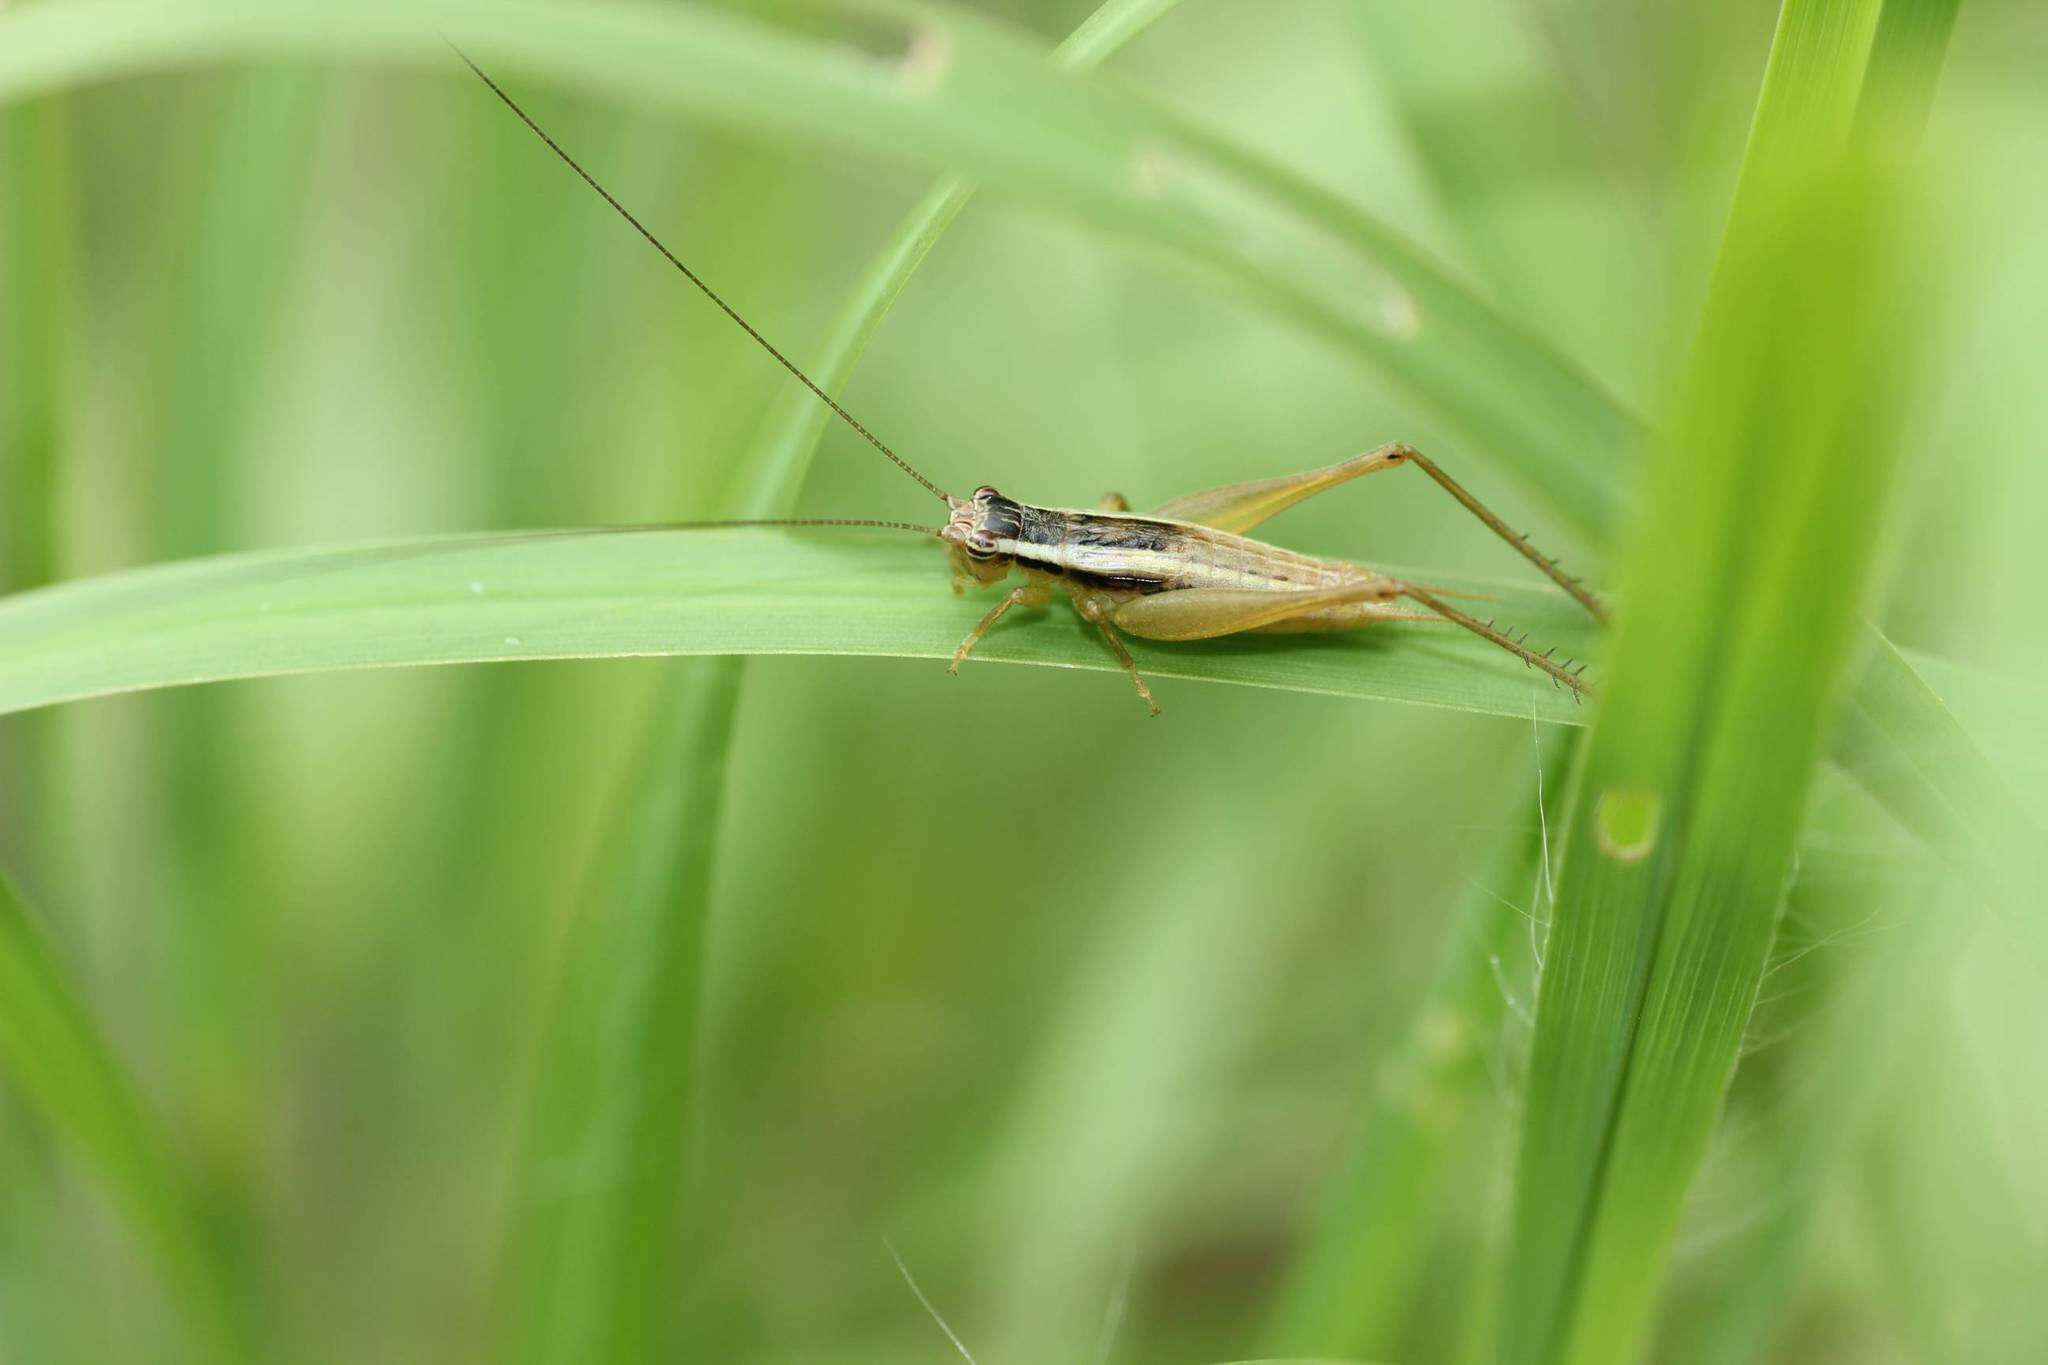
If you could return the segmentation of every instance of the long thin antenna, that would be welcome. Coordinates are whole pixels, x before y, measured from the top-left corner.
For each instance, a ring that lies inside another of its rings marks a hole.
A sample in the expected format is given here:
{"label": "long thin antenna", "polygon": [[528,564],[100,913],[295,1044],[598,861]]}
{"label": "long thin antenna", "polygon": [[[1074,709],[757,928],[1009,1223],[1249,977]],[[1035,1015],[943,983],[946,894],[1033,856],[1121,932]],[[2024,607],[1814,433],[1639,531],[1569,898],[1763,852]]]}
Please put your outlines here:
{"label": "long thin antenna", "polygon": [[469,69],[548,147],[702,293],[835,414],[888,459],[942,501],[952,504],[950,495],[908,463],[822,389],[687,266],[524,111],[515,100],[458,47],[449,44]]}
{"label": "long thin antenna", "polygon": [[775,527],[780,528],[863,528],[905,531],[936,539],[941,536],[934,528],[913,523],[874,519],[816,518],[779,518],[775,519],[736,519],[659,523],[638,523],[616,527],[582,528],[566,533],[575,534],[614,532],[713,530]]}
{"label": "long thin antenna", "polygon": [[765,528],[859,528],[904,531],[939,540],[940,532],[930,527],[907,522],[872,519],[792,519],[734,519],[589,526],[518,531],[481,533],[464,541],[514,542],[613,535]]}

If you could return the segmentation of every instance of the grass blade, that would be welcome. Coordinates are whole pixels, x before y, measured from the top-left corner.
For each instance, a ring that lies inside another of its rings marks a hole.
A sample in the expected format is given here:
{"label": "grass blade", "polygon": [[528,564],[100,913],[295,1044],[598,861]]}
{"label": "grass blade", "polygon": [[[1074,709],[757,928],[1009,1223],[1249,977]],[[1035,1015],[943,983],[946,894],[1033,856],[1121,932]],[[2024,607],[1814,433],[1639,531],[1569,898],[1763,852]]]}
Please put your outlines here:
{"label": "grass blade", "polygon": [[[403,664],[660,655],[820,653],[946,658],[986,604],[944,592],[944,564],[931,545],[910,538],[733,530],[426,539],[340,549],[279,551],[186,562],[85,580],[0,601],[0,714],[90,696],[191,682]],[[1584,710],[1496,648],[1452,628],[1418,624],[1300,640],[1241,638],[1141,649],[1140,664],[1153,674],[1419,702],[1504,715],[1570,722]],[[1044,620],[992,633],[975,658],[1110,670],[1117,667],[1075,617],[1049,614]],[[1465,583],[1498,598],[1486,610],[1584,658],[1590,635],[1573,603],[1549,589]]]}
{"label": "grass blade", "polygon": [[739,675],[730,667],[699,668],[665,713],[672,731],[652,736],[642,758],[646,768],[576,921],[546,1028],[519,1172],[498,1325],[503,1357],[530,1361],[664,1359],[674,1296],[669,1274],[675,1258],[696,1081],[705,907]]}
{"label": "grass blade", "polygon": [[240,1313],[167,1140],[145,1102],[98,1031],[85,1004],[10,881],[0,873],[0,1062],[9,1080],[119,1213],[161,1280],[188,1333],[190,1359],[239,1360],[249,1356]]}
{"label": "grass blade", "polygon": [[1632,1360],[1642,1341],[1682,1199],[1711,1131],[1772,940],[1807,788],[1846,670],[1895,446],[1879,415],[1900,386],[1883,364],[1897,344],[1879,309],[1894,289],[1877,231],[1883,205],[1867,177],[1840,166],[1876,6],[1788,2],[1709,312],[1634,558],[1628,603],[1567,842],[1560,896],[1540,997],[1498,1358],[1505,1362]]}

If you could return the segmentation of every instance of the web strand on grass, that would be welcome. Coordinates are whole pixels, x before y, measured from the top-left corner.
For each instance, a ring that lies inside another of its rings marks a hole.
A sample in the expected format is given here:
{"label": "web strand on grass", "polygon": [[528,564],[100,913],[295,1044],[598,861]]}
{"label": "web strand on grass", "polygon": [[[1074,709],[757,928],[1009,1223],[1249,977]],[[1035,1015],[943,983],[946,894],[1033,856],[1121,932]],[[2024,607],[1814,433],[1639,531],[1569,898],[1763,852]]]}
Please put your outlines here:
{"label": "web strand on grass", "polygon": [[978,1365],[971,1353],[924,1293],[905,1262],[891,1241],[885,1237],[881,1241],[904,1280],[917,1300],[963,1358],[971,1365]]}

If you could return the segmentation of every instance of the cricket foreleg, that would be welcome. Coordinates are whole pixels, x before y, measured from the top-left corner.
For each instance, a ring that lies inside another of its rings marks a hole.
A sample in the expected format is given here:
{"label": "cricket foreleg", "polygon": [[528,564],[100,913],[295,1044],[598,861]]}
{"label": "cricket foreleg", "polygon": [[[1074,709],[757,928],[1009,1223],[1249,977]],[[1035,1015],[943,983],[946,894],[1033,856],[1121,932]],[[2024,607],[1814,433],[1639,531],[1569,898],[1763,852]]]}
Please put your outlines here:
{"label": "cricket foreleg", "polygon": [[1097,626],[1106,644],[1128,673],[1138,694],[1147,706],[1151,715],[1156,716],[1162,713],[1137,667],[1136,661],[1110,622],[1112,608],[1103,599],[1069,591],[1076,609],[1084,618]]}
{"label": "cricket foreleg", "polygon": [[960,666],[983,637],[1009,609],[1015,606],[1040,609],[1050,601],[1050,590],[1043,581],[1030,581],[1010,590],[985,614],[956,649],[948,671],[957,675]]}

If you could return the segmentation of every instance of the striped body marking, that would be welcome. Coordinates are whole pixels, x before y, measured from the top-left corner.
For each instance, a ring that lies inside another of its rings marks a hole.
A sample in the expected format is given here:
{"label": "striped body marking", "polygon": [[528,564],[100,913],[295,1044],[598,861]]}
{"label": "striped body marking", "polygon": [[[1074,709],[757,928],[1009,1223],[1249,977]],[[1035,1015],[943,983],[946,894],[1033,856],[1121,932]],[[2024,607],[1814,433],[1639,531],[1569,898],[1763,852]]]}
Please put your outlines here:
{"label": "striped body marking", "polygon": [[974,566],[973,576],[985,582],[1011,566],[1061,581],[1064,586],[1119,598],[1204,588],[1246,591],[1294,591],[1361,583],[1379,576],[1347,564],[1296,552],[1253,539],[1193,523],[1125,513],[1039,507],[1015,501],[985,487],[955,510],[948,540],[961,545]]}

